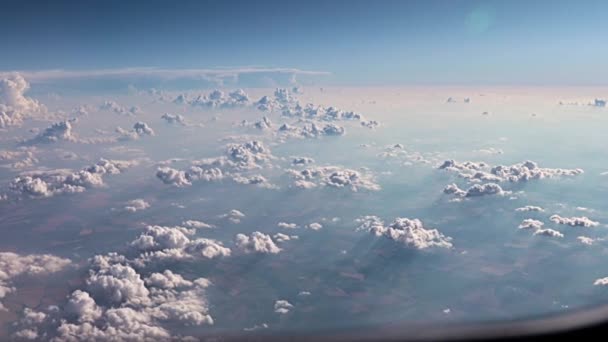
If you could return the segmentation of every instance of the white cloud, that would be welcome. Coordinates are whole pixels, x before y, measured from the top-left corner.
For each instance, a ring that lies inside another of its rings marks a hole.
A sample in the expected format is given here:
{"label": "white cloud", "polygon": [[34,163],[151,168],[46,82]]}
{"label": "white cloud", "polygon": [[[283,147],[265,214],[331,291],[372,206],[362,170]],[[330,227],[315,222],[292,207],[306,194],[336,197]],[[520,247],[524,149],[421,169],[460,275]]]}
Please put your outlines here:
{"label": "white cloud", "polygon": [[165,120],[167,123],[172,124],[180,124],[184,126],[188,126],[189,125],[187,121],[184,116],[177,114],[172,114],[166,113],[161,116],[161,119]]}
{"label": "white cloud", "polygon": [[101,110],[106,110],[111,111],[117,114],[128,116],[134,116],[141,113],[141,109],[137,106],[125,107],[119,104],[114,101],[110,101],[106,101],[99,106],[100,111]]}
{"label": "white cloud", "polygon": [[280,228],[287,229],[294,229],[298,228],[298,225],[295,223],[280,222],[276,225]]}
{"label": "white cloud", "polygon": [[237,224],[241,222],[241,220],[246,216],[241,211],[234,209],[227,213],[219,216],[221,218],[227,219],[231,222],[235,224]]}
{"label": "white cloud", "polygon": [[91,259],[89,275],[85,281],[86,290],[78,289],[71,294],[63,307],[48,308],[46,313],[26,309],[22,318],[16,325],[18,329],[14,337],[35,337],[44,336],[44,340],[61,341],[74,341],[87,340],[104,341],[109,340],[124,341],[188,339],[178,333],[172,334],[170,328],[179,331],[182,326],[210,325],[214,323],[210,313],[205,289],[212,284],[205,278],[188,280],[170,270],[161,272],[141,273],[128,265],[129,261],[124,256],[110,254],[106,256],[98,255]]}
{"label": "white cloud", "polygon": [[542,207],[536,206],[527,205],[527,206],[516,208],[515,211],[522,212],[544,212],[544,210]]}
{"label": "white cloud", "polygon": [[189,228],[204,229],[210,229],[215,228],[215,226],[201,221],[195,220],[189,220],[182,222],[182,225]]}
{"label": "white cloud", "polygon": [[446,160],[438,168],[455,172],[461,177],[473,182],[485,181],[496,182],[523,182],[536,179],[551,178],[563,176],[576,176],[581,174],[585,171],[579,168],[575,169],[547,168],[542,168],[532,161],[526,161],[522,163],[507,166],[499,165],[490,168],[488,164],[481,162],[469,162],[459,163],[452,160]]}
{"label": "white cloud", "polygon": [[316,167],[299,170],[288,169],[286,172],[294,179],[293,186],[300,188],[312,188],[320,186],[339,188],[347,188],[353,191],[358,191],[359,189],[372,190],[379,190],[380,186],[375,181],[371,175],[365,174],[354,170],[333,166],[325,166],[323,167]]}
{"label": "white cloud", "polygon": [[536,230],[541,229],[544,225],[545,224],[541,221],[533,219],[524,219],[518,228],[521,229],[532,229]]}
{"label": "white cloud", "polygon": [[461,189],[455,184],[451,184],[445,187],[443,191],[446,194],[451,194],[458,197],[464,197],[468,198],[473,197],[478,197],[482,196],[491,195],[503,196],[511,193],[510,191],[506,191],[501,188],[498,184],[494,183],[487,183],[485,184],[475,184],[470,187],[466,190]]}
{"label": "white cloud", "polygon": [[[14,279],[21,276],[40,276],[58,272],[70,265],[71,260],[47,254],[36,254],[22,255],[10,252],[0,252],[0,300],[4,298],[7,294],[16,291],[12,284]],[[0,311],[4,308],[0,301]]]}
{"label": "white cloud", "polygon": [[357,230],[367,231],[377,236],[382,236],[403,244],[408,247],[415,249],[423,249],[435,247],[442,248],[452,248],[451,238],[443,235],[436,229],[429,229],[424,227],[421,221],[417,219],[397,218],[388,226],[377,216],[363,216],[355,221],[360,224]]}
{"label": "white cloud", "polygon": [[119,139],[124,140],[136,140],[145,135],[150,136],[154,136],[155,134],[154,130],[144,122],[139,121],[134,124],[132,129],[128,131],[120,127],[116,127],[116,132],[120,135]]}
{"label": "white cloud", "polygon": [[305,165],[314,163],[314,159],[307,157],[293,157],[292,160],[292,165]]}
{"label": "white cloud", "polygon": [[280,253],[282,249],[278,247],[269,235],[261,233],[262,232],[255,231],[248,236],[244,234],[237,234],[235,240],[236,246],[242,251],[246,253],[252,253],[275,254]]}
{"label": "white cloud", "polygon": [[274,235],[273,234],[273,239],[278,242],[283,242],[293,240],[297,240],[299,237],[296,235],[287,235],[282,233],[278,233]]}
{"label": "white cloud", "polygon": [[282,314],[287,314],[294,306],[286,300],[277,300],[274,305],[274,307],[275,313]]}
{"label": "white cloud", "polygon": [[0,104],[0,128],[5,128],[11,126],[19,126],[23,124],[23,120],[32,116],[38,113],[46,112],[46,108],[37,101],[24,95],[30,87],[28,82],[19,74],[15,73],[10,74],[0,75]]}
{"label": "white cloud", "polygon": [[69,170],[41,171],[23,173],[12,181],[9,185],[9,193],[17,197],[43,198],[65,193],[74,193],[83,192],[87,189],[103,186],[103,176],[109,174],[119,174],[127,168],[138,163],[135,161],[124,161],[100,159],[97,163],[91,166],[75,172]]}
{"label": "white cloud", "polygon": [[552,237],[562,238],[565,236],[561,233],[553,229],[539,229],[534,232],[534,235],[538,235]]}
{"label": "white cloud", "polygon": [[319,230],[324,227],[319,223],[318,222],[314,222],[307,225],[307,228],[313,230]]}
{"label": "white cloud", "polygon": [[597,227],[599,224],[599,222],[594,221],[585,216],[581,217],[562,217],[556,214],[550,217],[550,220],[556,223],[566,225],[572,226],[589,227]]}
{"label": "white cloud", "polygon": [[240,107],[248,105],[250,102],[249,96],[241,89],[237,89],[227,94],[220,90],[217,89],[206,95],[201,94],[196,97],[191,99],[185,94],[178,95],[173,102],[179,104],[187,104],[192,106],[196,106],[214,108],[225,108]]}
{"label": "white cloud", "polygon": [[130,212],[135,212],[144,210],[149,208],[150,204],[143,199],[135,199],[127,202],[125,207],[124,208],[125,211]]}
{"label": "white cloud", "polygon": [[607,286],[608,284],[608,277],[604,277],[606,278],[602,278],[595,280],[594,285],[597,286]]}
{"label": "white cloud", "polygon": [[218,241],[204,238],[191,238],[196,233],[194,228],[158,226],[147,226],[142,234],[130,243],[131,246],[142,253],[136,260],[137,264],[144,265],[155,260],[178,260],[202,258],[205,259],[211,259],[219,257],[226,257],[231,255],[231,250]]}
{"label": "white cloud", "polygon": [[589,237],[583,236],[578,236],[577,239],[578,240],[583,244],[586,245],[593,245],[595,241],[595,239]]}

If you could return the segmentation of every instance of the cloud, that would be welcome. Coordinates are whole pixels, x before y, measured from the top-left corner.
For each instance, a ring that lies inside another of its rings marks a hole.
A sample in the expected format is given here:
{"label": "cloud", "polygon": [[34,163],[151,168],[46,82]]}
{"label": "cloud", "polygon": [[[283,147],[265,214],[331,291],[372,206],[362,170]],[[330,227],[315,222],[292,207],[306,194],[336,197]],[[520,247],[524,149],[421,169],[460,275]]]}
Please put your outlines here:
{"label": "cloud", "polygon": [[595,280],[594,285],[597,286],[607,286],[608,284],[608,277],[604,277],[606,278],[602,278]]}
{"label": "cloud", "polygon": [[558,231],[551,229],[539,229],[534,232],[535,237],[536,235],[552,237],[563,238],[564,236],[563,234]]}
{"label": "cloud", "polygon": [[227,94],[220,90],[217,89],[206,95],[201,94],[196,97],[191,99],[188,95],[184,94],[179,95],[172,101],[177,104],[187,104],[194,107],[219,108],[233,108],[246,106],[250,104],[249,96],[241,89],[237,89]]}
{"label": "cloud", "polygon": [[22,126],[23,120],[36,114],[46,112],[46,108],[37,101],[24,95],[29,89],[30,85],[19,73],[11,73],[9,74],[0,75],[0,128],[5,128],[11,126]]}
{"label": "cloud", "polygon": [[597,227],[599,224],[599,222],[593,221],[586,217],[562,217],[556,214],[550,217],[550,220],[558,224],[567,225],[575,227],[575,226],[586,227]]}
{"label": "cloud", "polygon": [[536,206],[527,205],[527,206],[516,208],[515,211],[520,212],[544,212],[544,210],[542,207]]}
{"label": "cloud", "polygon": [[156,175],[165,184],[181,187],[192,185],[193,181],[219,181],[223,179],[229,179],[238,184],[256,185],[265,188],[276,188],[276,186],[270,183],[264,176],[257,174],[243,174],[243,172],[249,172],[253,170],[261,169],[267,166],[272,166],[271,161],[276,158],[266,146],[259,141],[253,140],[248,142],[238,144],[236,143],[227,145],[225,155],[220,157],[203,159],[195,161],[189,169],[184,171],[168,167],[158,167]]}
{"label": "cloud", "polygon": [[346,130],[342,127],[332,123],[323,124],[323,123],[312,122],[308,122],[301,125],[301,127],[287,124],[286,123],[282,125],[278,128],[278,132],[281,137],[286,138],[317,138],[323,136],[340,136],[346,134]]}
{"label": "cloud", "polygon": [[374,120],[369,120],[365,121],[361,121],[361,126],[371,129],[377,128],[380,124],[378,121]]}
{"label": "cloud", "polygon": [[333,166],[325,166],[323,167],[316,167],[299,170],[287,169],[286,173],[293,178],[295,187],[307,189],[321,186],[325,187],[340,188],[347,188],[353,191],[358,191],[359,189],[372,190],[379,190],[380,186],[376,183],[371,175],[365,174],[354,170]]}
{"label": "cloud", "polygon": [[292,160],[292,165],[305,165],[314,163],[314,159],[307,157],[293,157]]}
{"label": "cloud", "polygon": [[127,131],[118,126],[115,131],[120,134],[120,140],[136,140],[145,135],[154,136],[155,134],[154,130],[144,122],[139,121],[134,124],[132,130]]}
{"label": "cloud", "polygon": [[227,219],[231,222],[235,224],[237,224],[241,222],[241,220],[246,216],[240,211],[235,209],[231,209],[228,213],[220,215],[219,217],[222,218]]}
{"label": "cloud", "polygon": [[195,220],[189,220],[182,222],[182,225],[189,228],[204,229],[210,229],[215,228],[215,226],[201,221]]}
{"label": "cloud", "polygon": [[[66,268],[71,262],[71,260],[47,254],[36,254],[22,255],[10,252],[0,252],[0,300],[4,298],[8,294],[16,290],[12,284],[15,278],[23,276],[40,276],[58,272]],[[0,301],[0,311],[5,309]]]}
{"label": "cloud", "polygon": [[154,260],[178,260],[202,258],[205,259],[211,259],[219,257],[226,257],[231,255],[231,250],[218,241],[204,238],[192,238],[195,234],[195,229],[176,226],[172,227],[152,225],[154,226],[147,226],[142,234],[130,243],[133,248],[142,253],[137,259],[137,263],[143,265]]}
{"label": "cloud", "polygon": [[524,219],[518,228],[521,229],[532,229],[537,230],[542,229],[543,225],[545,224],[541,221],[533,219]]}
{"label": "cloud", "polygon": [[34,145],[35,144],[43,144],[52,143],[60,141],[70,141],[74,142],[78,140],[75,137],[72,132],[72,128],[73,123],[77,122],[77,119],[73,118],[75,119],[66,120],[55,123],[50,126],[43,131],[35,137],[27,141],[26,144]]}
{"label": "cloud", "polygon": [[33,198],[43,198],[65,193],[74,193],[83,192],[88,189],[103,186],[103,176],[110,174],[119,174],[128,168],[137,164],[137,161],[125,161],[101,159],[96,163],[79,171],[74,172],[69,170],[43,171],[39,171],[23,173],[10,182],[9,187],[9,194],[18,198],[26,197]]}
{"label": "cloud", "polygon": [[[240,75],[251,74],[276,73],[281,74],[308,75],[330,75],[330,73],[323,71],[318,71],[304,70],[293,68],[268,68],[248,67],[209,69],[170,69],[143,67],[136,68],[105,69],[85,70],[65,70],[57,69],[51,70],[23,71],[18,72],[33,82],[45,82],[70,79],[114,78],[155,77],[162,79],[199,79],[203,78],[218,79],[234,79]],[[10,77],[15,72],[0,72],[0,77]]]}
{"label": "cloud", "polygon": [[273,234],[273,239],[278,242],[283,242],[293,240],[295,240],[299,238],[297,235],[287,235],[282,233],[278,233],[274,235]]}
{"label": "cloud", "polygon": [[127,202],[125,208],[124,206],[124,211],[131,212],[135,212],[144,210],[149,208],[150,204],[143,199],[135,199]]}
{"label": "cloud", "polygon": [[287,229],[294,229],[298,228],[298,225],[295,223],[280,222],[276,225],[280,228]]}
{"label": "cloud", "polygon": [[119,104],[114,101],[108,100],[101,104],[99,107],[100,110],[106,110],[111,111],[117,114],[128,116],[134,116],[141,113],[141,109],[139,107],[135,106],[128,107],[128,108]]}
{"label": "cloud", "polygon": [[114,254],[96,256],[90,260],[89,274],[85,281],[85,289],[77,289],[67,298],[67,302],[60,307],[49,307],[46,312],[36,312],[26,308],[23,317],[15,324],[18,328],[14,337],[37,337],[44,336],[44,340],[63,341],[90,340],[103,341],[110,340],[123,341],[189,339],[177,333],[173,334],[170,329],[181,330],[185,326],[193,326],[210,325],[214,323],[209,311],[209,306],[206,296],[206,290],[211,284],[206,278],[188,280],[170,270],[161,272],[139,271],[129,265],[129,260],[123,256]]}
{"label": "cloud", "polygon": [[254,253],[271,254],[275,254],[280,253],[282,249],[278,247],[269,235],[256,231],[249,235],[241,234],[237,234],[235,240],[236,245],[238,249],[245,253]]}
{"label": "cloud", "polygon": [[490,168],[486,163],[480,162],[469,162],[459,163],[452,160],[446,160],[438,168],[456,172],[459,176],[473,182],[485,181],[496,182],[523,182],[531,180],[547,178],[552,178],[564,176],[576,176],[585,172],[581,169],[542,168],[532,161],[526,161],[522,163],[506,166],[500,165]]}
{"label": "cloud", "polygon": [[397,242],[401,243],[407,247],[415,249],[440,248],[452,248],[451,238],[443,235],[436,229],[425,228],[420,220],[416,219],[400,218],[396,218],[392,223],[387,226],[378,216],[362,216],[355,221],[359,224],[358,230],[366,231],[376,236],[382,236]]}
{"label": "cloud", "polygon": [[492,195],[503,196],[511,193],[510,191],[506,191],[501,188],[498,184],[494,183],[487,183],[485,184],[475,184],[470,187],[466,190],[461,189],[455,184],[451,184],[445,187],[443,191],[446,194],[450,194],[459,197],[467,198],[484,196],[488,195]]}
{"label": "cloud", "polygon": [[6,162],[0,166],[15,169],[21,169],[28,168],[33,166],[39,162],[39,160],[36,155],[37,150],[35,147],[31,147],[21,146],[16,150],[12,151],[6,150],[0,150],[0,162]]}
{"label": "cloud", "polygon": [[172,114],[166,113],[161,116],[161,119],[165,120],[167,123],[172,124],[179,124],[183,126],[189,126],[184,116],[177,114]]}
{"label": "cloud", "polygon": [[315,230],[319,230],[324,227],[321,224],[317,222],[312,222],[314,223],[311,223],[306,226],[308,229]]}
{"label": "cloud", "polygon": [[186,172],[178,170],[168,167],[159,167],[156,173],[156,177],[160,179],[164,184],[173,185],[179,187],[187,186],[192,184],[190,180],[191,176],[189,176]]}
{"label": "cloud", "polygon": [[286,300],[276,300],[274,306],[275,313],[281,314],[285,314],[289,313],[290,310],[294,308],[294,306]]}
{"label": "cloud", "polygon": [[586,245],[593,245],[595,241],[595,239],[584,236],[578,236],[577,239],[578,240],[583,244]]}

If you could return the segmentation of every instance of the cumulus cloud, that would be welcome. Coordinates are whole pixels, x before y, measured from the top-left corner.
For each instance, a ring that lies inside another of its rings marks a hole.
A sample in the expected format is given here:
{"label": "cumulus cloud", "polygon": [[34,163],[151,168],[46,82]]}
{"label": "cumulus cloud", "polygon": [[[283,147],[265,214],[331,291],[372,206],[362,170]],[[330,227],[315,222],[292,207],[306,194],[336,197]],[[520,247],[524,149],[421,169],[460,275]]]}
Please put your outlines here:
{"label": "cumulus cloud", "polygon": [[61,141],[70,141],[74,142],[78,139],[72,134],[73,123],[77,122],[77,119],[73,118],[75,119],[66,120],[55,123],[50,126],[40,133],[35,137],[27,141],[26,140],[26,144],[44,144],[56,142]]}
{"label": "cumulus cloud", "polygon": [[542,207],[536,206],[527,205],[527,206],[516,208],[515,211],[522,212],[543,212],[544,210]]}
{"label": "cumulus cloud", "polygon": [[249,235],[241,234],[237,234],[235,240],[236,245],[238,249],[245,253],[254,253],[271,254],[275,254],[280,253],[282,249],[278,247],[270,236],[262,233],[257,230]]}
{"label": "cumulus cloud", "polygon": [[167,123],[172,124],[179,124],[183,126],[187,126],[189,125],[187,121],[184,116],[177,114],[172,114],[166,113],[161,116],[161,119],[165,120]]}
{"label": "cumulus cloud", "polygon": [[182,222],[182,225],[188,228],[203,229],[210,229],[215,228],[215,226],[201,221],[195,220],[189,220]]}
{"label": "cumulus cloud", "polygon": [[308,229],[315,230],[319,230],[324,227],[321,224],[317,222],[312,222],[314,223],[311,223],[306,226]]}
{"label": "cumulus cloud", "polygon": [[545,224],[541,221],[533,219],[524,219],[518,228],[521,229],[532,229],[536,230],[541,229],[544,225]]}
{"label": "cumulus cloud", "polygon": [[299,126],[285,124],[281,125],[278,129],[279,135],[283,138],[317,138],[323,136],[340,136],[346,134],[344,127],[331,123],[304,122]]}
{"label": "cumulus cloud", "polygon": [[128,116],[134,116],[137,114],[141,113],[141,109],[139,107],[135,106],[127,107],[120,105],[114,101],[108,100],[101,104],[99,107],[100,110],[106,110],[111,111],[117,114]]}
{"label": "cumulus cloud", "polygon": [[583,236],[578,236],[577,239],[579,241],[583,244],[586,245],[593,245],[595,241],[595,239],[589,237]]}
{"label": "cumulus cloud", "polygon": [[494,183],[487,183],[485,184],[475,184],[465,190],[461,189],[455,184],[451,184],[445,187],[443,191],[446,194],[452,195],[463,198],[467,198],[485,196],[490,195],[503,196],[511,193],[510,191],[506,191],[501,188],[498,184]]}
{"label": "cumulus cloud", "polygon": [[456,172],[460,176],[472,182],[486,181],[495,182],[523,182],[531,180],[547,178],[552,178],[564,176],[578,176],[584,172],[581,168],[573,169],[549,168],[541,168],[535,162],[529,161],[508,166],[499,165],[490,168],[488,164],[481,162],[469,162],[459,163],[453,160],[445,160],[438,168]]}
{"label": "cumulus cloud", "polygon": [[9,185],[9,194],[19,198],[25,197],[34,198],[39,198],[50,197],[58,194],[83,192],[90,188],[100,187],[104,185],[103,176],[110,174],[119,174],[128,168],[136,164],[136,161],[125,161],[100,159],[97,163],[81,170],[75,172],[68,170],[40,171],[23,173],[11,181]]}
{"label": "cumulus cloud", "polygon": [[217,89],[208,94],[201,94],[193,98],[185,94],[181,94],[176,97],[173,102],[177,104],[187,104],[193,106],[212,108],[225,108],[240,107],[248,105],[250,102],[249,96],[241,89],[237,89],[227,94],[220,90]]}
{"label": "cumulus cloud", "polygon": [[125,208],[124,206],[124,211],[131,212],[135,212],[144,210],[149,208],[150,204],[143,199],[135,199],[127,202]]}
{"label": "cumulus cloud", "polygon": [[558,224],[567,225],[575,227],[577,226],[582,227],[597,227],[599,224],[599,222],[594,221],[585,216],[581,217],[562,217],[556,214],[550,217],[550,220]]}
{"label": "cumulus cloud", "polygon": [[68,298],[66,303],[60,307],[49,308],[46,312],[36,312],[26,309],[22,318],[16,325],[18,329],[14,338],[29,337],[38,338],[44,336],[44,340],[59,341],[74,341],[87,340],[104,341],[109,340],[124,341],[189,339],[177,333],[172,333],[171,328],[179,331],[179,327],[210,325],[214,323],[209,311],[209,306],[206,296],[206,290],[211,284],[206,278],[188,280],[170,270],[159,272],[146,272],[138,271],[129,265],[129,260],[123,256],[115,254],[99,255],[91,259],[89,273],[85,281],[84,288],[75,290]]}
{"label": "cumulus cloud", "polygon": [[374,120],[367,120],[365,121],[361,121],[361,126],[371,129],[377,128],[380,124],[378,121]]}
{"label": "cumulus cloud", "polygon": [[237,224],[241,222],[241,220],[246,216],[240,211],[235,209],[231,209],[228,213],[220,215],[219,217],[225,219],[226,219],[235,224]]}
{"label": "cumulus cloud", "polygon": [[[15,278],[22,276],[40,276],[58,272],[70,265],[71,261],[67,259],[47,254],[36,254],[22,255],[10,252],[0,252],[0,300],[4,298],[8,294],[16,290],[12,284]],[[5,309],[0,301],[0,310]]]}
{"label": "cumulus cloud", "polygon": [[128,131],[120,127],[116,127],[116,131],[120,136],[120,140],[136,140],[143,136],[154,136],[155,134],[154,130],[144,122],[139,121],[134,124],[132,129]]}
{"label": "cumulus cloud", "polygon": [[292,165],[305,165],[314,163],[314,159],[307,157],[293,157],[292,160]]}
{"label": "cumulus cloud", "polygon": [[534,232],[535,237],[536,235],[552,237],[562,238],[565,236],[561,233],[553,229],[539,229]]}
{"label": "cumulus cloud", "polygon": [[218,241],[204,238],[193,238],[196,232],[194,228],[159,226],[155,225],[153,226],[147,226],[140,236],[133,240],[130,244],[134,249],[142,253],[137,260],[138,264],[145,264],[154,260],[180,260],[201,258],[206,259],[211,259],[219,257],[226,257],[231,255],[231,250]]}
{"label": "cumulus cloud", "polygon": [[17,149],[12,151],[8,150],[0,150],[0,158],[1,166],[13,169],[21,169],[28,168],[33,166],[39,162],[37,155],[37,149],[34,147],[28,147],[22,146]]}
{"label": "cumulus cloud", "polygon": [[596,280],[595,279],[594,285],[597,286],[607,286],[608,284],[608,277],[604,277],[606,278],[600,278]]}
{"label": "cumulus cloud", "polygon": [[307,189],[322,186],[322,187],[343,188],[349,189],[353,191],[358,191],[359,189],[372,190],[379,190],[380,186],[375,181],[371,175],[360,172],[350,169],[343,168],[335,166],[318,167],[308,168],[301,170],[288,169],[286,172],[294,180],[293,185],[298,188],[302,188]]}
{"label": "cumulus cloud", "polygon": [[276,225],[280,228],[287,229],[294,229],[298,228],[298,225],[295,223],[280,222]]}
{"label": "cumulus cloud", "polygon": [[11,126],[18,126],[22,125],[25,119],[39,113],[45,112],[46,108],[37,101],[24,95],[30,88],[29,83],[19,74],[10,74],[0,79],[0,128],[5,128]]}
{"label": "cumulus cloud", "polygon": [[195,161],[189,169],[185,170],[179,170],[168,167],[158,167],[156,176],[165,184],[181,187],[192,185],[193,181],[204,181],[208,182],[228,179],[238,184],[242,184],[255,185],[266,188],[276,188],[276,186],[270,183],[264,176],[257,174],[244,174],[268,166],[272,166],[271,161],[275,159],[270,150],[258,141],[255,140],[238,144],[236,143],[228,145],[224,156],[213,158],[209,158]]}
{"label": "cumulus cloud", "polygon": [[286,300],[276,300],[274,306],[275,313],[282,314],[287,314],[294,306]]}
{"label": "cumulus cloud", "polygon": [[366,231],[376,236],[382,236],[403,244],[407,247],[415,249],[440,248],[452,248],[451,238],[445,236],[436,229],[425,228],[420,220],[416,219],[400,218],[396,218],[391,224],[387,225],[377,216],[363,216],[356,220],[359,225],[358,230]]}
{"label": "cumulus cloud", "polygon": [[281,233],[276,233],[278,234],[273,235],[273,239],[278,242],[283,242],[287,241],[296,240],[299,238],[297,235],[289,235]]}

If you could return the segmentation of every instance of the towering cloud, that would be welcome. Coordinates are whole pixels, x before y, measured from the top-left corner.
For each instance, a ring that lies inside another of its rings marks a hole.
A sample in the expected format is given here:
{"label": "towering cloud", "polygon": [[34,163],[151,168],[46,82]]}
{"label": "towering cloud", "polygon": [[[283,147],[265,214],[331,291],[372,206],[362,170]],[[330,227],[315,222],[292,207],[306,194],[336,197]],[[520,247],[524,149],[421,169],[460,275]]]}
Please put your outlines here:
{"label": "towering cloud", "polygon": [[377,216],[363,216],[355,221],[360,224],[357,229],[366,231],[376,236],[382,236],[395,241],[401,243],[410,248],[417,249],[425,249],[433,247],[444,248],[452,248],[451,238],[443,235],[436,229],[425,228],[420,220],[416,219],[400,218],[396,218],[391,224],[387,225]]}
{"label": "towering cloud", "polygon": [[4,128],[10,126],[20,126],[25,118],[29,117],[37,113],[45,112],[45,107],[35,100],[24,95],[29,88],[28,82],[19,74],[13,74],[0,80],[0,128]]}

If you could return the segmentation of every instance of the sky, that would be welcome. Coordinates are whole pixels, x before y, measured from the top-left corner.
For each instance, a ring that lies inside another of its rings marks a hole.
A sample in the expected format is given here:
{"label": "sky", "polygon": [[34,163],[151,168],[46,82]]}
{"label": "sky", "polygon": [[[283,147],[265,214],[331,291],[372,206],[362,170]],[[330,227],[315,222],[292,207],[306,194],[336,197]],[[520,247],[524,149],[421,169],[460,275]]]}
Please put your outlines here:
{"label": "sky", "polygon": [[181,1],[177,4],[170,1],[148,1],[144,3],[117,1],[57,1],[36,3],[16,1],[4,2],[0,17],[0,40],[3,46],[0,70],[41,70],[48,69],[79,70],[148,67],[173,69],[239,67],[248,66],[297,69],[331,72],[330,82],[343,85],[446,84],[507,84],[590,85],[605,84],[608,73],[603,67],[608,53],[608,47],[601,42],[607,31],[608,25],[605,19],[608,3],[595,1],[337,1]]}

